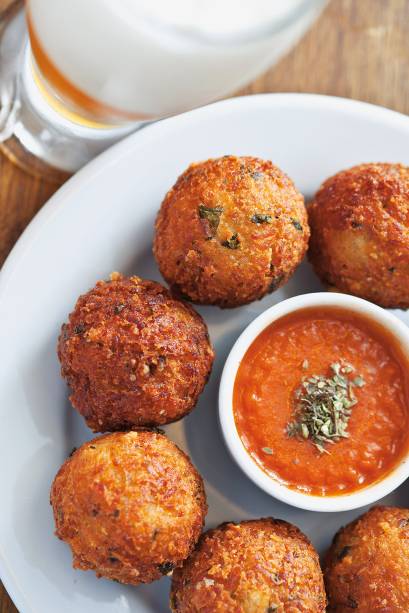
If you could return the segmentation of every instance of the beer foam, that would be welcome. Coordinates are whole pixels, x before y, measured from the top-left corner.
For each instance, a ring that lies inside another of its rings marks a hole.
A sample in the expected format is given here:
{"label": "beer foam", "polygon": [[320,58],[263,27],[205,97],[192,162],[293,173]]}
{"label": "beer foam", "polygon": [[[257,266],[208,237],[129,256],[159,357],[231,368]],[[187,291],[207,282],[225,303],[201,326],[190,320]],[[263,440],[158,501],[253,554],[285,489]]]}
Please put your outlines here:
{"label": "beer foam", "polygon": [[152,0],[144,2],[132,0],[121,0],[113,3],[112,9],[127,20],[140,20],[141,16],[145,19],[166,26],[172,26],[179,31],[195,35],[203,35],[209,38],[215,37],[241,35],[245,34],[250,36],[253,31],[265,26],[271,25],[286,18],[301,6],[302,0],[188,0]]}

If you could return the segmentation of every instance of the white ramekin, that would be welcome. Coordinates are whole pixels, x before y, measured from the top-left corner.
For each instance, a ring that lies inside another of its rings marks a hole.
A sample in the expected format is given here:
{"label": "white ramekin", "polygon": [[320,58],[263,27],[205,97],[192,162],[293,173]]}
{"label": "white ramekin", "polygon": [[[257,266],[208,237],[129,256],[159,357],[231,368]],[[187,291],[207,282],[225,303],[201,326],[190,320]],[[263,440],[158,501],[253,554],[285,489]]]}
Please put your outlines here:
{"label": "white ramekin", "polygon": [[389,331],[399,343],[404,354],[409,355],[409,328],[390,312],[365,300],[344,294],[320,292],[296,296],[274,305],[256,318],[242,333],[231,350],[224,367],[220,383],[219,398],[219,415],[222,432],[229,451],[239,466],[252,481],[270,495],[293,506],[307,510],[325,512],[336,512],[349,510],[373,503],[396,489],[409,475],[409,452],[392,471],[379,481],[355,492],[333,496],[319,496],[302,493],[291,489],[268,476],[249,455],[241,440],[236,427],[233,412],[233,390],[238,368],[248,348],[259,334],[274,321],[292,312],[308,307],[335,306],[369,317]]}

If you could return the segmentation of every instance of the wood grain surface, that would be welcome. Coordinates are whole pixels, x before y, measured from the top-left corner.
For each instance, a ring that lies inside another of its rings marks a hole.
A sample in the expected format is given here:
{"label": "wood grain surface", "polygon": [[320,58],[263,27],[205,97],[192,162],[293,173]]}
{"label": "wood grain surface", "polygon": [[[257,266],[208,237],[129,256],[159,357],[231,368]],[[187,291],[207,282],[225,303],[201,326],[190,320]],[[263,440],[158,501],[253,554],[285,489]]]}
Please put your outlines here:
{"label": "wood grain surface", "polygon": [[[292,52],[273,68],[240,93],[279,92],[310,92],[354,98],[385,106],[409,114],[409,0],[332,0],[318,21]],[[0,265],[25,227],[34,215],[61,183],[62,177],[48,173],[47,179],[40,175],[31,176],[17,167],[8,159],[0,154],[0,174],[1,180],[0,203]],[[17,611],[0,583],[0,613],[14,613]],[[5,3],[0,0],[0,9]]]}

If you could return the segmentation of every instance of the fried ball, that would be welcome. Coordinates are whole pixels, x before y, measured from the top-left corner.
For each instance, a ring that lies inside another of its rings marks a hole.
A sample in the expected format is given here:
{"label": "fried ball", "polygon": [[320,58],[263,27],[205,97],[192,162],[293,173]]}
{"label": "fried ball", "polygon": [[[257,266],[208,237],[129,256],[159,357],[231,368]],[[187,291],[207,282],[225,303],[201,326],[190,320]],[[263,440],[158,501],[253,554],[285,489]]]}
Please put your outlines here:
{"label": "fried ball", "polygon": [[172,297],[168,291],[156,282],[143,280],[137,277],[125,278],[114,272],[109,282],[99,281],[91,291],[80,297],[67,323],[63,325],[58,345],[58,354],[61,364],[61,371],[72,391],[71,401],[93,431],[99,432],[130,429],[135,426],[160,425],[180,419],[193,408],[210,374],[214,357],[205,322],[190,306]]}
{"label": "fried ball", "polygon": [[409,308],[409,168],[398,164],[377,163],[360,165],[337,174],[326,181],[320,189],[308,209],[311,232],[309,257],[318,275],[323,282],[335,287],[340,291],[360,296],[385,307]]}
{"label": "fried ball", "polygon": [[409,509],[377,506],[373,508],[339,531],[335,536],[325,562],[325,580],[329,602],[329,611],[336,613],[349,613],[354,610],[360,613],[407,613],[409,609]]}
{"label": "fried ball", "polygon": [[317,554],[307,538],[298,528],[284,521],[268,518],[238,523],[227,523],[202,535],[196,548],[184,564],[173,572],[171,595],[171,607],[174,613],[295,613],[299,612],[324,613],[326,601],[323,579]]}
{"label": "fried ball", "polygon": [[163,435],[152,431],[134,431],[105,435],[86,443],[68,458],[58,472],[51,489],[51,503],[53,507],[57,536],[71,546],[74,568],[95,571],[97,576],[135,585],[154,581],[178,566],[189,554],[200,535],[207,509],[202,479],[186,455],[172,442]]}
{"label": "fried ball", "polygon": [[235,307],[261,298],[268,292],[272,292],[287,281],[303,258],[307,248],[309,230],[303,196],[298,192],[291,179],[269,161],[251,157],[226,156],[190,165],[166,195],[157,218],[154,245],[154,253],[162,275],[174,291],[196,303],[218,305],[222,307]]}

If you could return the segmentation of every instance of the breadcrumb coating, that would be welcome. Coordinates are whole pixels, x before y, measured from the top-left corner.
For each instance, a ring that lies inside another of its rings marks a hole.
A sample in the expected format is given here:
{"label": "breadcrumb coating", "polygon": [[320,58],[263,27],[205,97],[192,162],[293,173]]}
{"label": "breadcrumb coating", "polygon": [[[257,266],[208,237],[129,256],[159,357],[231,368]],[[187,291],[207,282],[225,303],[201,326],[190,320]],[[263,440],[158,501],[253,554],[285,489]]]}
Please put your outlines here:
{"label": "breadcrumb coating", "polygon": [[189,554],[200,535],[207,509],[202,479],[186,455],[172,442],[163,435],[152,431],[134,431],[126,433],[119,432],[99,437],[86,443],[66,460],[56,476],[51,489],[51,503],[53,507],[57,536],[71,546],[74,568],[95,571],[97,576],[135,585],[154,581],[178,566]]}
{"label": "breadcrumb coating", "polygon": [[378,163],[374,164],[363,164],[341,172],[325,181],[308,210],[311,234],[309,257],[318,275],[323,282],[343,292],[350,293],[387,307],[405,309],[409,307],[409,168],[399,164]]}
{"label": "breadcrumb coating", "polygon": [[361,613],[407,613],[409,609],[409,509],[377,506],[371,509],[356,520],[338,531],[327,554],[324,568],[325,580],[329,604],[328,611],[334,613],[350,613],[354,611]]}
{"label": "breadcrumb coating", "polygon": [[197,303],[218,305],[222,307],[235,307],[261,298],[286,283],[304,257],[308,245],[309,229],[303,197],[286,174],[270,162],[253,157],[227,156],[190,165],[166,195],[157,218],[154,242],[154,253],[161,272],[173,291]]}
{"label": "breadcrumb coating", "polygon": [[58,344],[58,354],[61,364],[61,371],[72,391],[70,398],[73,405],[85,419],[89,427],[96,432],[124,430],[137,426],[156,426],[178,420],[192,410],[210,375],[214,356],[205,322],[189,305],[172,297],[167,289],[155,282],[134,277],[126,278],[114,272],[110,281],[99,281],[94,288],[80,297],[67,323],[63,325]]}
{"label": "breadcrumb coating", "polygon": [[171,595],[171,608],[174,613],[296,613],[302,612],[324,613],[326,600],[322,575],[317,554],[306,536],[296,527],[284,521],[267,518],[258,520],[246,521],[238,524],[228,523],[203,534],[196,548],[184,564],[173,573]]}

